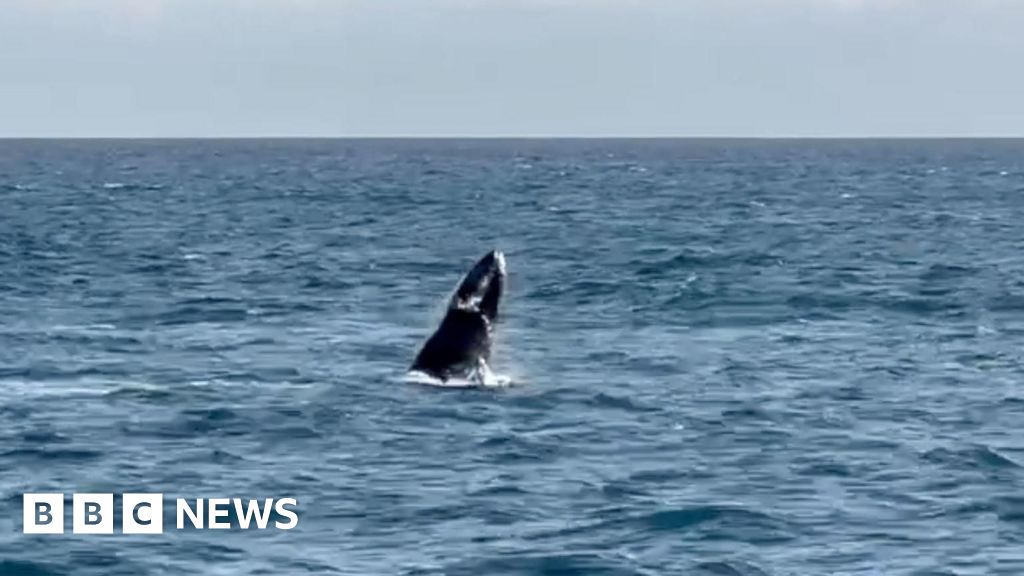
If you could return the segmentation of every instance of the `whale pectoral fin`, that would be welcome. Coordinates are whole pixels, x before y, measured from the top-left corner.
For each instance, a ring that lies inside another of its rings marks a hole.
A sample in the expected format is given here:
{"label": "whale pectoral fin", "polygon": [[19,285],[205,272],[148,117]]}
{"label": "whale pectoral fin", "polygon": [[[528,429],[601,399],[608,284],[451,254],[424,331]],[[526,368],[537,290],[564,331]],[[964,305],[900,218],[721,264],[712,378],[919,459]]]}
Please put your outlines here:
{"label": "whale pectoral fin", "polygon": [[496,381],[496,377],[489,367],[485,359],[482,358],[478,359],[476,368],[473,375],[476,382],[483,386],[491,386]]}

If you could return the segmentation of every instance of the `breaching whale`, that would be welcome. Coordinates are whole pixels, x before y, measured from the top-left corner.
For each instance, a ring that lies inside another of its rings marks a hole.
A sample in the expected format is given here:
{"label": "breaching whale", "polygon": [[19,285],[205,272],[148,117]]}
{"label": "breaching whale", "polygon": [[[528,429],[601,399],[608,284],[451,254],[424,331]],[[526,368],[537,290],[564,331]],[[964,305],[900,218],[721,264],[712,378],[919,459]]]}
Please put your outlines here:
{"label": "breaching whale", "polygon": [[491,353],[493,330],[506,277],[506,268],[504,256],[500,251],[495,250],[482,257],[465,276],[450,299],[445,316],[440,325],[422,347],[410,368],[446,382],[452,377],[475,378],[486,381],[491,374],[487,363]]}

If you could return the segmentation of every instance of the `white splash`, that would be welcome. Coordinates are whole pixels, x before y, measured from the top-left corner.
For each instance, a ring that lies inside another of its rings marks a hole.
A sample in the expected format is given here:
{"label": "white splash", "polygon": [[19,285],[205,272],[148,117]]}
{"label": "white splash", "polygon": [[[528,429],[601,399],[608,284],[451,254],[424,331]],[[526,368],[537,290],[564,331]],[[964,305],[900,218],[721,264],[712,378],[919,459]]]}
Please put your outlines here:
{"label": "white splash", "polygon": [[451,378],[447,380],[442,380],[420,371],[408,371],[401,380],[406,383],[447,388],[503,388],[511,385],[512,380],[509,376],[495,374],[489,370],[484,371],[478,371],[465,378]]}

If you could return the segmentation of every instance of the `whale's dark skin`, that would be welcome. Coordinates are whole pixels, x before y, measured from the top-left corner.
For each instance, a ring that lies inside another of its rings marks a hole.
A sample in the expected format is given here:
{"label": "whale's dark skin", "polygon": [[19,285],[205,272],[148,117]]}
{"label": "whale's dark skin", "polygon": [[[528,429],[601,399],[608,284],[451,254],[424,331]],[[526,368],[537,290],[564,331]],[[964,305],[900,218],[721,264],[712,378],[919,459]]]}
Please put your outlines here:
{"label": "whale's dark skin", "polygon": [[504,257],[500,251],[492,251],[479,260],[466,275],[451,299],[445,316],[438,328],[423,346],[411,366],[411,370],[422,372],[444,381],[454,377],[468,377],[476,371],[486,371],[491,352],[494,324],[498,316],[498,309],[504,288],[506,275]]}

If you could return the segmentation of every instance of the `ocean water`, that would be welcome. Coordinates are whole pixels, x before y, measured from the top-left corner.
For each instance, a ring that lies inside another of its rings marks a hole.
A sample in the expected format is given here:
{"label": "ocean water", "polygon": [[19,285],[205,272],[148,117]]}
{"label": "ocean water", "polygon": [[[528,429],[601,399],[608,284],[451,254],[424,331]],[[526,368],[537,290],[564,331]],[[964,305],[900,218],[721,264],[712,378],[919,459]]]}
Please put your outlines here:
{"label": "ocean water", "polygon": [[[1024,575],[1024,141],[274,141],[182,141],[0,141],[0,573],[4,576],[209,574],[606,575]],[[418,347],[435,327],[450,290],[473,262],[492,247],[506,251],[510,279],[492,365],[514,383],[504,389],[438,389],[401,380]],[[167,530],[163,535],[73,536],[49,536],[21,534],[24,492],[65,492],[83,492],[163,492]],[[178,497],[297,498],[299,523],[294,530],[176,531],[173,504]]]}

